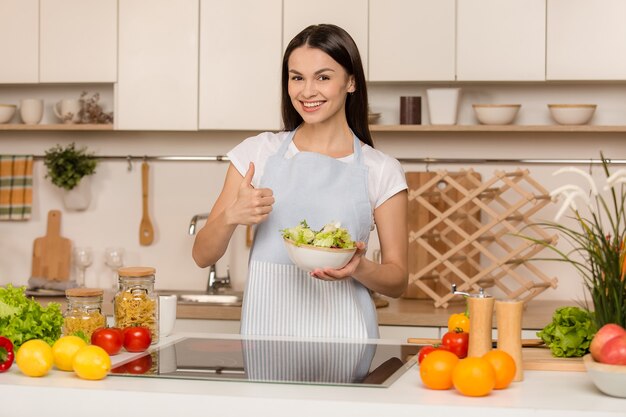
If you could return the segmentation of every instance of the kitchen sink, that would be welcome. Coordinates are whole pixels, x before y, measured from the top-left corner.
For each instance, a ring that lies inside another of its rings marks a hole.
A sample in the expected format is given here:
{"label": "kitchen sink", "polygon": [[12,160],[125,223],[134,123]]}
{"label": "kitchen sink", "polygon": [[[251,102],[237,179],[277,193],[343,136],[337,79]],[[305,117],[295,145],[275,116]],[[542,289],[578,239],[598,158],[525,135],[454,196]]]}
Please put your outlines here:
{"label": "kitchen sink", "polygon": [[201,291],[169,290],[158,290],[159,295],[177,295],[177,304],[192,304],[211,305],[234,306],[242,306],[243,293],[241,292],[229,290],[222,290],[210,293]]}

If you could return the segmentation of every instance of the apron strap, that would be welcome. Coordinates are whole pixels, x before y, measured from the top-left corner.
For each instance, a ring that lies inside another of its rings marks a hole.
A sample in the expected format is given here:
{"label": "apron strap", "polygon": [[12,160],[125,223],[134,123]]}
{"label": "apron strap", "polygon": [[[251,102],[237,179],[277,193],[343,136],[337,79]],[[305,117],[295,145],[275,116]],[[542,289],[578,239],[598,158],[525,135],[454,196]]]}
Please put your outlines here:
{"label": "apron strap", "polygon": [[[361,165],[363,160],[362,155],[361,143],[358,137],[351,130],[353,137],[353,150],[354,158],[353,162],[358,165]],[[296,132],[299,127],[289,132],[287,138],[283,142],[276,154],[284,158],[287,151],[294,138]]]}

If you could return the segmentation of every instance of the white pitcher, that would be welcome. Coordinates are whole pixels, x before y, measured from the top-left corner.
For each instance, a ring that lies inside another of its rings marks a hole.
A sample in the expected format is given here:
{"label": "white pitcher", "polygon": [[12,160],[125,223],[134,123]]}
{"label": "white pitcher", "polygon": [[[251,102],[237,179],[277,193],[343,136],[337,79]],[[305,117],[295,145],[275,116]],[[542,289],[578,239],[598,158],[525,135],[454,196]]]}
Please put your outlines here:
{"label": "white pitcher", "polygon": [[60,119],[65,123],[77,123],[80,121],[80,117],[81,105],[80,100],[76,99],[62,99],[53,105],[53,110],[56,116]]}

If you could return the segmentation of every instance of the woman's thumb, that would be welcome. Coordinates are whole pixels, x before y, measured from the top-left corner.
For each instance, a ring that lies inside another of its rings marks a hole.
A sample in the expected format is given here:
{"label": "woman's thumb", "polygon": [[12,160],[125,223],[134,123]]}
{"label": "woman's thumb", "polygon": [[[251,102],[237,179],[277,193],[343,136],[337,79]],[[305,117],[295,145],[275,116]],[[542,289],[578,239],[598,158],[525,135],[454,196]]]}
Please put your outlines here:
{"label": "woman's thumb", "polygon": [[242,182],[242,187],[252,187],[252,180],[254,176],[255,171],[255,167],[253,162],[250,162],[248,170],[245,175]]}

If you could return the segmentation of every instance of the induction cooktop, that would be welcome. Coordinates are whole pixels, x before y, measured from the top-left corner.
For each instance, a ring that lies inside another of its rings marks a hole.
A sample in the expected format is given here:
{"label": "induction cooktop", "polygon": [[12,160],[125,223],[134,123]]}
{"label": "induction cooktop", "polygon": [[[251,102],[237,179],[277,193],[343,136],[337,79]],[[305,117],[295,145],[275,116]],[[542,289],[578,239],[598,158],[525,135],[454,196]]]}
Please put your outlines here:
{"label": "induction cooktop", "polygon": [[119,376],[205,380],[236,381],[301,384],[388,387],[407,370],[415,364],[415,358],[421,345],[392,344],[368,340],[364,341],[343,341],[245,338],[241,339],[189,337],[177,340],[169,344],[151,350],[140,356],[123,362],[113,367],[112,374]]}

